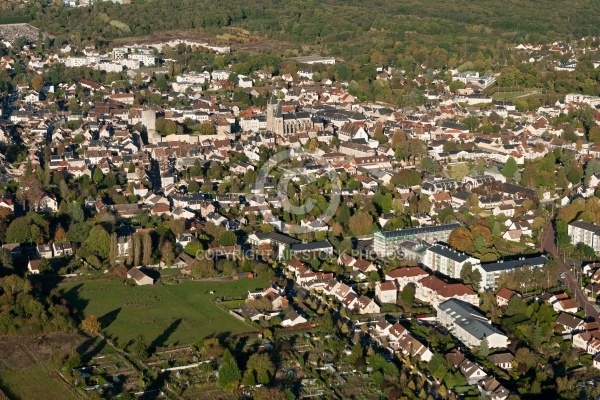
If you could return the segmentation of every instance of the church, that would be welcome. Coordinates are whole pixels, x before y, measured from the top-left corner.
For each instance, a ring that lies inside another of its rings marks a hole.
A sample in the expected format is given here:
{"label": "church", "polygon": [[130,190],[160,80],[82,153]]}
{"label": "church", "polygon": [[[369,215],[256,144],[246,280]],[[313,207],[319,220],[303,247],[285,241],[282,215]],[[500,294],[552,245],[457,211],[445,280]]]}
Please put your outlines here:
{"label": "church", "polygon": [[305,132],[313,128],[313,122],[310,113],[306,112],[299,112],[283,113],[281,101],[277,99],[273,94],[267,105],[266,128],[269,131],[281,136],[286,135],[292,135],[301,132]]}

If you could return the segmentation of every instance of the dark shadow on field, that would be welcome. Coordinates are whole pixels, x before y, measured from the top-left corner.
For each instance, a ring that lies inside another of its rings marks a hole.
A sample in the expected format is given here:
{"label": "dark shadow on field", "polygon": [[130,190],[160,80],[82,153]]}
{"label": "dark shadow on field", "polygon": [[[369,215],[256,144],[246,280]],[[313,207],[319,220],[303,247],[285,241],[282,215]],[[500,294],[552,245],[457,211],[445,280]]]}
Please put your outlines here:
{"label": "dark shadow on field", "polygon": [[94,357],[102,352],[107,345],[107,340],[104,338],[100,339],[99,337],[92,337],[84,342],[76,349],[76,353],[80,356],[83,363],[87,363]]}
{"label": "dark shadow on field", "polygon": [[177,319],[170,324],[161,335],[160,335],[150,344],[149,348],[150,352],[154,352],[157,348],[165,345],[169,338],[177,329],[183,320],[181,319]]}
{"label": "dark shadow on field", "polygon": [[220,332],[213,335],[210,335],[218,339],[220,343],[224,344],[228,344],[230,342],[231,332],[229,331],[223,331],[225,332]]}
{"label": "dark shadow on field", "polygon": [[105,329],[107,328],[116,320],[122,309],[121,307],[107,313],[101,317],[97,318],[100,323],[101,329]]}
{"label": "dark shadow on field", "polygon": [[160,276],[160,271],[156,269],[146,268],[144,268],[142,269],[144,273],[152,278],[155,282],[160,279],[161,275]]}
{"label": "dark shadow on field", "polygon": [[79,318],[79,319],[83,319],[82,311],[87,307],[89,301],[80,297],[79,295],[79,291],[84,285],[80,283],[62,292],[62,298],[66,301],[66,305],[70,310],[72,315]]}

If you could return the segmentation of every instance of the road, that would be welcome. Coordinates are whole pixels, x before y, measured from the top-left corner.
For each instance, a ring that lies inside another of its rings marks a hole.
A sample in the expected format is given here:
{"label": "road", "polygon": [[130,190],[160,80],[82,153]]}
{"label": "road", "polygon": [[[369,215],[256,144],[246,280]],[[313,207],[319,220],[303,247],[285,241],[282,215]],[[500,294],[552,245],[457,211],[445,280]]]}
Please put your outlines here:
{"label": "road", "polygon": [[575,295],[575,299],[581,309],[585,310],[587,316],[593,317],[595,320],[600,322],[600,313],[594,308],[594,304],[588,301],[587,297],[579,283],[575,274],[564,262],[558,255],[555,239],[555,230],[551,219],[544,228],[544,231],[542,235],[542,244],[544,251],[552,255],[558,262],[560,274],[565,277],[560,279],[573,295]]}

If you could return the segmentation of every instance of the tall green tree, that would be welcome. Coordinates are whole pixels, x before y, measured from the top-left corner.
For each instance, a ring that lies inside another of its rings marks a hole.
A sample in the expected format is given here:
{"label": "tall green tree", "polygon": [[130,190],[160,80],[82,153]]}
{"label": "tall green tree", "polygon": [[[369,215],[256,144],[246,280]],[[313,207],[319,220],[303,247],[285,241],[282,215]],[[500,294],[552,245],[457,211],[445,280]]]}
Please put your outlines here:
{"label": "tall green tree", "polygon": [[507,160],[502,170],[502,174],[507,178],[511,178],[510,179],[514,178],[515,174],[518,170],[518,166],[515,159],[511,156]]}
{"label": "tall green tree", "polygon": [[242,376],[241,372],[235,359],[228,350],[225,350],[222,363],[218,371],[218,377],[217,381],[219,386],[223,389],[229,391],[233,391],[238,387],[241,380]]}

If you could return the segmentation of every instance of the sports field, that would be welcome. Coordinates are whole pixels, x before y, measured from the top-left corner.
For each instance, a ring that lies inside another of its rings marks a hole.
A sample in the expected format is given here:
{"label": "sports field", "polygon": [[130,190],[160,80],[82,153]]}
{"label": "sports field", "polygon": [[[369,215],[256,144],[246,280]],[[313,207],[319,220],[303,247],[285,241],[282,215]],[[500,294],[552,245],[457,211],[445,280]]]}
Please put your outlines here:
{"label": "sports field", "polygon": [[65,282],[59,287],[71,307],[77,308],[84,317],[94,315],[99,319],[104,333],[115,340],[120,345],[126,345],[136,338],[138,334],[143,333],[148,344],[152,347],[192,343],[206,336],[236,334],[255,330],[251,326],[230,315],[213,301],[217,297],[245,296],[251,290],[265,287],[269,283],[258,279],[243,279],[245,280],[213,282],[188,281],[171,285],[139,286],[128,286],[120,280],[101,280],[70,284]]}

